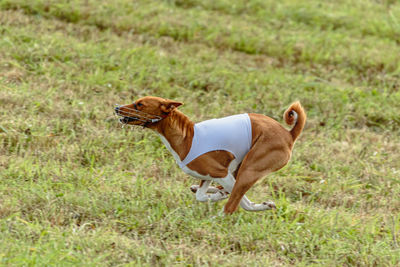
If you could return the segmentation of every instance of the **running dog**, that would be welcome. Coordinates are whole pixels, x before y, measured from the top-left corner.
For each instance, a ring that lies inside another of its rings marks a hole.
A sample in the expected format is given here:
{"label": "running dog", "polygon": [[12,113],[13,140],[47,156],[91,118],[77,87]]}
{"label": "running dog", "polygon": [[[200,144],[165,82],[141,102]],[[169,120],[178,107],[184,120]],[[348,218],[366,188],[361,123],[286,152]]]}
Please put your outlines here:
{"label": "running dog", "polygon": [[[289,161],[294,144],[304,127],[306,120],[306,113],[299,102],[295,102],[284,112],[284,120],[289,125],[294,125],[290,131],[286,130],[283,126],[273,119],[265,115],[250,113],[235,115],[223,118],[204,121],[196,124],[176,108],[183,103],[167,99],[151,96],[146,96],[130,104],[115,107],[115,113],[120,117],[119,121],[124,124],[142,126],[150,129],[158,133],[166,147],[171,153],[182,170],[186,173],[201,180],[200,185],[191,187],[198,201],[217,201],[227,198],[230,193],[229,199],[224,208],[225,214],[231,214],[236,211],[239,205],[247,211],[259,211],[275,208],[275,204],[269,201],[257,204],[250,201],[245,194],[260,178],[285,166]],[[208,187],[212,181],[222,185],[219,187]]]}

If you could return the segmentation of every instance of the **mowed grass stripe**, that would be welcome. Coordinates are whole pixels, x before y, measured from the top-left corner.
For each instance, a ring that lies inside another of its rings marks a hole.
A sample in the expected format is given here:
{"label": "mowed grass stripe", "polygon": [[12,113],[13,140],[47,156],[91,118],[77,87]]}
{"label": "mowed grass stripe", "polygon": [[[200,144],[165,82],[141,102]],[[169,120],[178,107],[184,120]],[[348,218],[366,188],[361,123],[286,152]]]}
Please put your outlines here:
{"label": "mowed grass stripe", "polygon": [[343,68],[347,68],[372,75],[382,72],[398,72],[399,64],[399,49],[395,42],[370,36],[359,38],[346,31],[321,31],[317,28],[303,27],[296,26],[291,28],[290,23],[274,28],[272,24],[267,23],[260,25],[243,20],[239,21],[228,15],[216,15],[200,9],[185,9],[175,8],[166,2],[161,2],[157,5],[147,1],[132,3],[128,1],[123,1],[116,7],[113,2],[104,2],[100,5],[94,2],[78,1],[54,5],[44,1],[26,2],[5,1],[1,7],[6,8],[22,8],[27,12],[33,14],[37,13],[47,17],[56,17],[70,22],[95,25],[101,29],[109,28],[117,32],[132,31],[142,33],[148,33],[158,36],[169,36],[177,40],[204,43],[215,47],[232,49],[252,54],[264,54],[275,57],[282,61],[339,65]]}
{"label": "mowed grass stripe", "polygon": [[173,0],[168,2],[178,7],[189,9],[198,8],[210,11],[216,11],[220,13],[233,15],[255,23],[269,23],[275,25],[275,27],[289,24],[293,26],[299,24],[303,24],[311,28],[323,31],[331,31],[344,30],[349,31],[349,34],[359,37],[370,35],[390,39],[398,43],[400,40],[400,25],[398,19],[400,12],[400,4],[396,1],[381,1],[383,2],[358,0],[359,1],[349,0],[341,1],[338,3],[305,0],[303,1],[266,1],[262,0],[258,1],[249,1],[241,0],[237,1],[233,4],[227,0],[217,1],[207,0],[203,1],[195,0]]}

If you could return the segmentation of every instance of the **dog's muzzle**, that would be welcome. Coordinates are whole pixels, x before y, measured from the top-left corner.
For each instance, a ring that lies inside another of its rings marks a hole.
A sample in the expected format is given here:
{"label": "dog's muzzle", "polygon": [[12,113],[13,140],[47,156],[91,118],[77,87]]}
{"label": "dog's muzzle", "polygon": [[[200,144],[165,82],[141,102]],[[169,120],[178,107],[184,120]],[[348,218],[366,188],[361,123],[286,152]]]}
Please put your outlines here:
{"label": "dog's muzzle", "polygon": [[[127,124],[131,122],[136,121],[142,122],[142,124],[137,124],[140,126],[146,127],[150,124],[155,123],[163,119],[163,118],[159,116],[146,113],[138,110],[125,107],[124,106],[124,110],[121,111],[121,106],[117,104],[114,110],[116,115],[120,117],[119,122],[123,124]],[[155,117],[153,118],[150,117]]]}
{"label": "dog's muzzle", "polygon": [[[138,118],[130,116],[125,116],[128,115],[128,114],[125,115],[120,112],[120,106],[116,106],[114,110],[116,115],[120,117],[119,120],[120,123],[126,124],[130,122],[137,121],[138,119]],[[124,113],[126,113],[125,111]]]}

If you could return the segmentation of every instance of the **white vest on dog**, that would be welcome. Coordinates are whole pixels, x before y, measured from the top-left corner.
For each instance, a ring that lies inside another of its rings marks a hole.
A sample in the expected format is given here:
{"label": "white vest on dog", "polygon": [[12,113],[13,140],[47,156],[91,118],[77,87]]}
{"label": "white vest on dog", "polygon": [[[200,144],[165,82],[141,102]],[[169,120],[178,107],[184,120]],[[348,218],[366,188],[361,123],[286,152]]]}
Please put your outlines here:
{"label": "white vest on dog", "polygon": [[221,150],[227,151],[233,154],[240,164],[250,149],[252,140],[252,131],[251,122],[248,114],[241,114],[217,119],[213,119],[194,124],[194,135],[192,141],[191,149],[183,161],[178,164],[182,168],[198,157],[205,153],[212,151]]}

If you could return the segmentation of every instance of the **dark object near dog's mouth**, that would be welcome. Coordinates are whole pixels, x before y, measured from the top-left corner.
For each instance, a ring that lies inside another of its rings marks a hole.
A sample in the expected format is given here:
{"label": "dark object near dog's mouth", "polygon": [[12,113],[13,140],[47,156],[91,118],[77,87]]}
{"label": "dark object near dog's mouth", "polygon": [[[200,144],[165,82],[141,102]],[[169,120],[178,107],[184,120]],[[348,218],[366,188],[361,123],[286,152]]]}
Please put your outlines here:
{"label": "dark object near dog's mouth", "polygon": [[136,121],[139,119],[132,117],[123,117],[119,119],[120,122],[126,124],[130,122]]}

